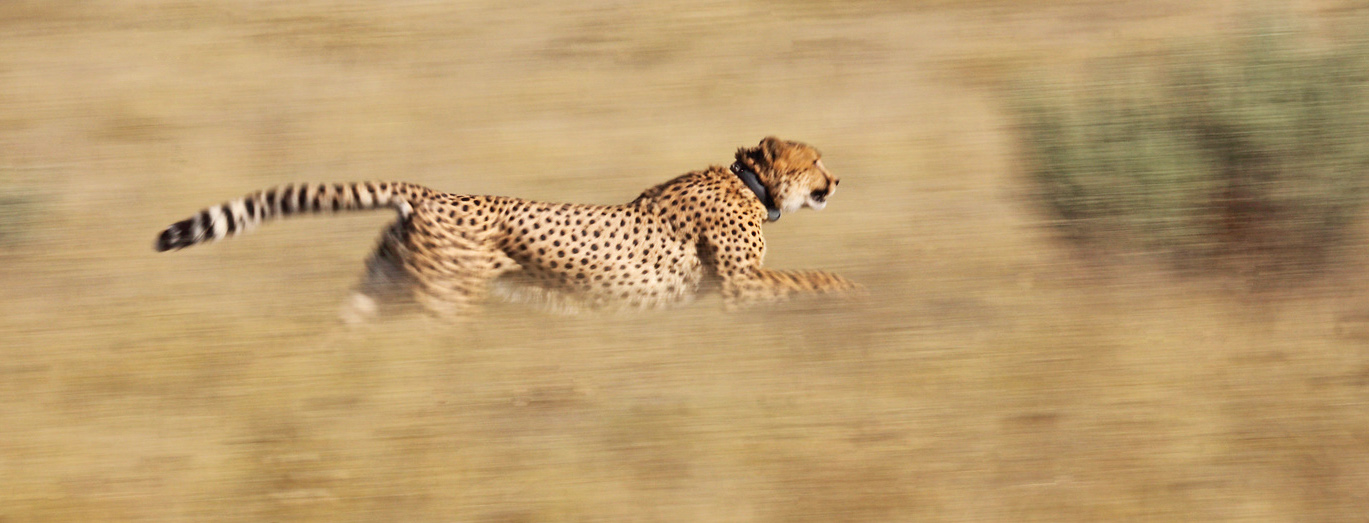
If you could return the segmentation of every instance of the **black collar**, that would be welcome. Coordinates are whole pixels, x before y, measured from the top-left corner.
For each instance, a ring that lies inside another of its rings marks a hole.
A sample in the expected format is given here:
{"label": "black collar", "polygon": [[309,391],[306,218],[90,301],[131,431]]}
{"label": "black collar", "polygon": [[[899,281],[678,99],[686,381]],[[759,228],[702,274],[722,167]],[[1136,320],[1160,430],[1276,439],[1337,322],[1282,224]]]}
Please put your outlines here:
{"label": "black collar", "polygon": [[780,218],[780,211],[775,205],[765,186],[760,182],[757,174],[747,169],[738,162],[733,164],[730,169],[753,192],[766,207],[768,212],[768,221],[774,222]]}

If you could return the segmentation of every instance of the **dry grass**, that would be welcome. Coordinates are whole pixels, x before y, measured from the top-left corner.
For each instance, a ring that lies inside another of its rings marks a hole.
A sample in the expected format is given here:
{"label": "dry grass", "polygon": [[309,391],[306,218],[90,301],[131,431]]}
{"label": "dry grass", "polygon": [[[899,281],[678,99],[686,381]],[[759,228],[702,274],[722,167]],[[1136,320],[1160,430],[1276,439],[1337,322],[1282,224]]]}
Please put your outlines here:
{"label": "dry grass", "polygon": [[[1350,521],[1369,515],[1369,282],[1357,275],[1308,291],[1250,295],[1215,282],[1175,282],[1143,270],[1104,270],[1069,259],[1041,228],[1015,176],[1009,137],[991,86],[1029,66],[1070,66],[1072,57],[1230,27],[1236,2],[931,3],[921,8],[869,2],[710,2],[705,4],[334,2],[45,2],[0,2],[0,170],[37,209],[22,241],[0,250],[0,421],[0,521],[1071,521],[1149,520]],[[229,242],[161,256],[150,249],[159,228],[203,206],[259,187],[296,180],[406,179],[448,190],[587,202],[618,202],[669,176],[729,159],[732,150],[768,133],[812,141],[845,183],[828,211],[792,216],[767,228],[772,266],[836,269],[872,286],[873,298],[855,306],[808,304],[728,316],[712,300],[669,314],[564,318],[499,307],[464,328],[408,317],[343,334],[333,315],[386,216],[293,220]],[[1287,8],[1316,18],[1322,5],[1300,3]]]}

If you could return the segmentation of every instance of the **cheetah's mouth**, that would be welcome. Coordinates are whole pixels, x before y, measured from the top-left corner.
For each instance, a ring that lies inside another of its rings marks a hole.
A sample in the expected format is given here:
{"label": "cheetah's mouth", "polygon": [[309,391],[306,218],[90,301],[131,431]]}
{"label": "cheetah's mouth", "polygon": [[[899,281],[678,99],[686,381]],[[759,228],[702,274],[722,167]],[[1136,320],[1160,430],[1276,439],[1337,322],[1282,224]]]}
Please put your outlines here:
{"label": "cheetah's mouth", "polygon": [[831,193],[830,185],[829,187],[812,191],[807,197],[804,206],[817,210],[821,210],[825,207],[827,199]]}

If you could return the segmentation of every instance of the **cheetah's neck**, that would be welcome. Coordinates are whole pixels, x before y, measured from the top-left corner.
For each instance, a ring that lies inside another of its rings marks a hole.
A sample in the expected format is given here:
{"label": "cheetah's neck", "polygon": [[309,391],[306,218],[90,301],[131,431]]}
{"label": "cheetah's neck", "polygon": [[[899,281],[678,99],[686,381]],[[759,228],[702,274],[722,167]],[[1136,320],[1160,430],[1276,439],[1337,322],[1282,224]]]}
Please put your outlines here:
{"label": "cheetah's neck", "polygon": [[749,170],[738,162],[731,165],[731,171],[740,178],[743,182],[758,198],[766,207],[768,212],[768,221],[773,222],[778,220],[781,214],[779,209],[775,205],[773,199],[769,194],[767,188],[760,182],[757,174]]}

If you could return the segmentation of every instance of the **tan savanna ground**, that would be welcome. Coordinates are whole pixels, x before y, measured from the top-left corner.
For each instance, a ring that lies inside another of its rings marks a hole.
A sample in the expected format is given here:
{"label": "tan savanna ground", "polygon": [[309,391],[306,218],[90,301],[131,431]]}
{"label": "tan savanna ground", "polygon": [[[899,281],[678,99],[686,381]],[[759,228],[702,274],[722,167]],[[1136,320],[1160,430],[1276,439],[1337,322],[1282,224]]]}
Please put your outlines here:
{"label": "tan savanna ground", "polygon": [[[4,209],[5,231],[20,231],[0,252],[0,521],[1364,521],[1369,517],[1369,288],[1359,265],[1304,290],[1248,293],[1241,279],[1176,282],[1154,271],[1081,262],[1049,235],[1024,186],[998,86],[1031,68],[1066,71],[1086,57],[1230,31],[1246,19],[1246,2],[869,2],[749,0],[718,2],[282,2],[233,0],[178,2],[8,0],[0,3],[0,167],[4,194],[31,202]],[[151,251],[156,232],[200,207],[288,181],[410,180],[444,190],[593,203],[625,203],[646,187],[691,169],[730,162],[731,152],[769,133],[813,142],[845,182],[826,212],[795,214],[767,227],[770,266],[835,269],[870,286],[873,296],[857,305],[806,304],[726,315],[715,297],[671,313],[566,318],[499,306],[462,329],[411,316],[343,333],[334,314],[389,214],[381,213],[280,222],[231,241],[163,255]],[[1334,2],[1266,3],[1265,8],[1316,27],[1347,13]]]}

